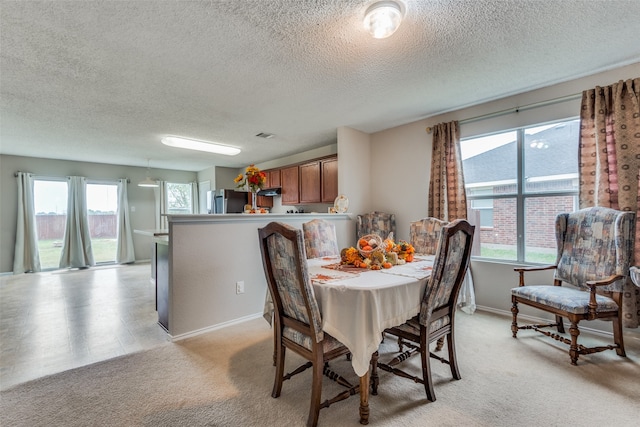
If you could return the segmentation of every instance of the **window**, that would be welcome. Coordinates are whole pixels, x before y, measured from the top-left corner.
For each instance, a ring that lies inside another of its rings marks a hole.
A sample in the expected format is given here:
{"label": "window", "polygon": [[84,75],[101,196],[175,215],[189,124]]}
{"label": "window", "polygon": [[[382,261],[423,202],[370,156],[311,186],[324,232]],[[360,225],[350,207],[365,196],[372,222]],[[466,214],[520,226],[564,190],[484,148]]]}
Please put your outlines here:
{"label": "window", "polygon": [[578,189],[578,155],[579,119],[538,126],[528,127],[490,135],[461,140],[461,150],[468,203],[468,218],[477,228],[475,255],[484,258],[536,263],[551,263],[555,261],[556,252],[555,237],[555,219],[558,213],[575,211],[577,207]]}
{"label": "window", "polygon": [[189,214],[193,213],[192,206],[193,208],[192,197],[192,183],[185,184],[175,183],[166,183],[167,199],[167,214]]}

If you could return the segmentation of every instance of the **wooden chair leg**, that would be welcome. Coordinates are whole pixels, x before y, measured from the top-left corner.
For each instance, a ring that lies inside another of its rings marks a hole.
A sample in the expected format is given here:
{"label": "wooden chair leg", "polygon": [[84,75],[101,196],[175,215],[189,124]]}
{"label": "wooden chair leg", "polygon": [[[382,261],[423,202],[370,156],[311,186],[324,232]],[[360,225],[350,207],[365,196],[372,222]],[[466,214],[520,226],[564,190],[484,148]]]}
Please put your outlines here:
{"label": "wooden chair leg", "polygon": [[280,396],[283,382],[284,370],[284,364],[285,360],[286,348],[280,344],[276,344],[276,348],[274,351],[274,356],[276,357],[275,364],[276,368],[275,373],[275,377],[273,389],[271,394],[274,399]]}
{"label": "wooden chair leg", "polygon": [[372,354],[371,363],[370,361],[371,369],[371,376],[370,380],[371,384],[371,394],[376,395],[378,394],[377,390],[379,382],[379,377],[377,371],[379,355],[378,351],[376,351]]}
{"label": "wooden chair leg", "polygon": [[580,332],[578,328],[578,324],[572,320],[569,332],[570,332],[571,338],[570,350],[571,364],[573,365],[577,365],[577,361],[579,356],[579,351],[577,342]]}
{"label": "wooden chair leg", "polygon": [[562,316],[556,315],[555,317],[557,325],[557,329],[558,333],[565,333],[565,330]]}
{"label": "wooden chair leg", "polygon": [[312,386],[311,401],[307,423],[307,427],[316,427],[318,422],[320,408],[323,373],[324,366],[322,360],[322,356],[320,353],[313,363]]}
{"label": "wooden chair leg", "polygon": [[517,302],[513,296],[512,299],[512,306],[511,310],[512,314],[512,320],[511,329],[513,338],[516,338],[518,330],[517,317],[519,311]]}
{"label": "wooden chair leg", "polygon": [[457,361],[455,346],[454,334],[453,329],[447,336],[448,354],[450,367],[453,378],[460,381],[461,378],[458,366]]}
{"label": "wooden chair leg", "polygon": [[620,317],[617,317],[613,319],[612,323],[614,339],[614,343],[617,344],[616,353],[622,357],[626,357],[626,353],[624,347],[622,325],[622,321]]}
{"label": "wooden chair leg", "polygon": [[421,345],[421,351],[422,375],[426,394],[429,401],[434,402],[436,399],[431,373],[430,362],[430,358],[429,353],[428,344],[425,339]]}

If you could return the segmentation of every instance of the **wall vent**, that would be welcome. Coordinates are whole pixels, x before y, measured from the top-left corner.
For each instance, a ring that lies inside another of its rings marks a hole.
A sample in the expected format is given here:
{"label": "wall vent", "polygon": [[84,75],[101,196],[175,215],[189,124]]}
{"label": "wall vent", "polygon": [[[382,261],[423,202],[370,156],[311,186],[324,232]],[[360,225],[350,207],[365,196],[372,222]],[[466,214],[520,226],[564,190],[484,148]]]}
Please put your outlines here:
{"label": "wall vent", "polygon": [[261,132],[255,135],[256,136],[261,138],[268,139],[272,138],[276,135],[272,134],[263,132]]}

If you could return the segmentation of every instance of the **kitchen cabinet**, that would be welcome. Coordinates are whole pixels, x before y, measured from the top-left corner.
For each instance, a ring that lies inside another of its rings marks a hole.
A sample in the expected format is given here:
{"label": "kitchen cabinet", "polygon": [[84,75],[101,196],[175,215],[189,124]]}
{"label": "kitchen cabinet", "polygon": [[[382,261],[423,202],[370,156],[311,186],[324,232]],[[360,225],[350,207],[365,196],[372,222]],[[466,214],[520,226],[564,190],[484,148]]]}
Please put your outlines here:
{"label": "kitchen cabinet", "polygon": [[321,170],[319,161],[304,164],[299,166],[300,181],[299,194],[299,202],[303,204],[306,203],[319,203],[321,199]]}
{"label": "kitchen cabinet", "polygon": [[282,205],[288,205],[299,204],[300,200],[299,195],[299,168],[298,165],[287,167],[280,169],[281,189]]}
{"label": "kitchen cabinet", "polygon": [[338,195],[338,161],[337,157],[325,159],[320,161],[321,173],[321,202],[326,203],[333,203]]}
{"label": "kitchen cabinet", "polygon": [[267,179],[268,187],[266,188],[272,188],[281,187],[281,173],[280,169],[275,169],[273,170],[269,170],[267,174]]}

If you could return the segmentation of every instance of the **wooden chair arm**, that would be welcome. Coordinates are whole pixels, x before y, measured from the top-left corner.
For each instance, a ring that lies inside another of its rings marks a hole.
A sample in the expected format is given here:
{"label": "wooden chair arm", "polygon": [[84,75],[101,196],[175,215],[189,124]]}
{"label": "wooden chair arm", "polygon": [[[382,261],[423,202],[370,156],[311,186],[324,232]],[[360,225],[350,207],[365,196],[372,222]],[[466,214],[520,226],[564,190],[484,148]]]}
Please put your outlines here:
{"label": "wooden chair arm", "polygon": [[625,277],[621,275],[611,275],[611,276],[597,280],[589,281],[586,282],[586,285],[590,287],[591,289],[595,291],[595,287],[598,286],[605,286],[623,278]]}
{"label": "wooden chair arm", "polygon": [[596,286],[605,286],[610,284],[617,280],[624,278],[624,276],[620,275],[612,275],[610,276],[599,280],[587,281],[586,284],[590,289],[589,312],[589,320],[597,318]]}
{"label": "wooden chair arm", "polygon": [[557,265],[546,265],[544,266],[538,266],[522,267],[514,268],[514,271],[519,273],[519,287],[525,286],[524,279],[524,273],[527,272],[535,271],[552,270],[557,269]]}
{"label": "wooden chair arm", "polygon": [[518,272],[539,271],[545,270],[556,269],[558,265],[543,265],[545,266],[540,266],[520,267],[514,268],[514,272]]}

